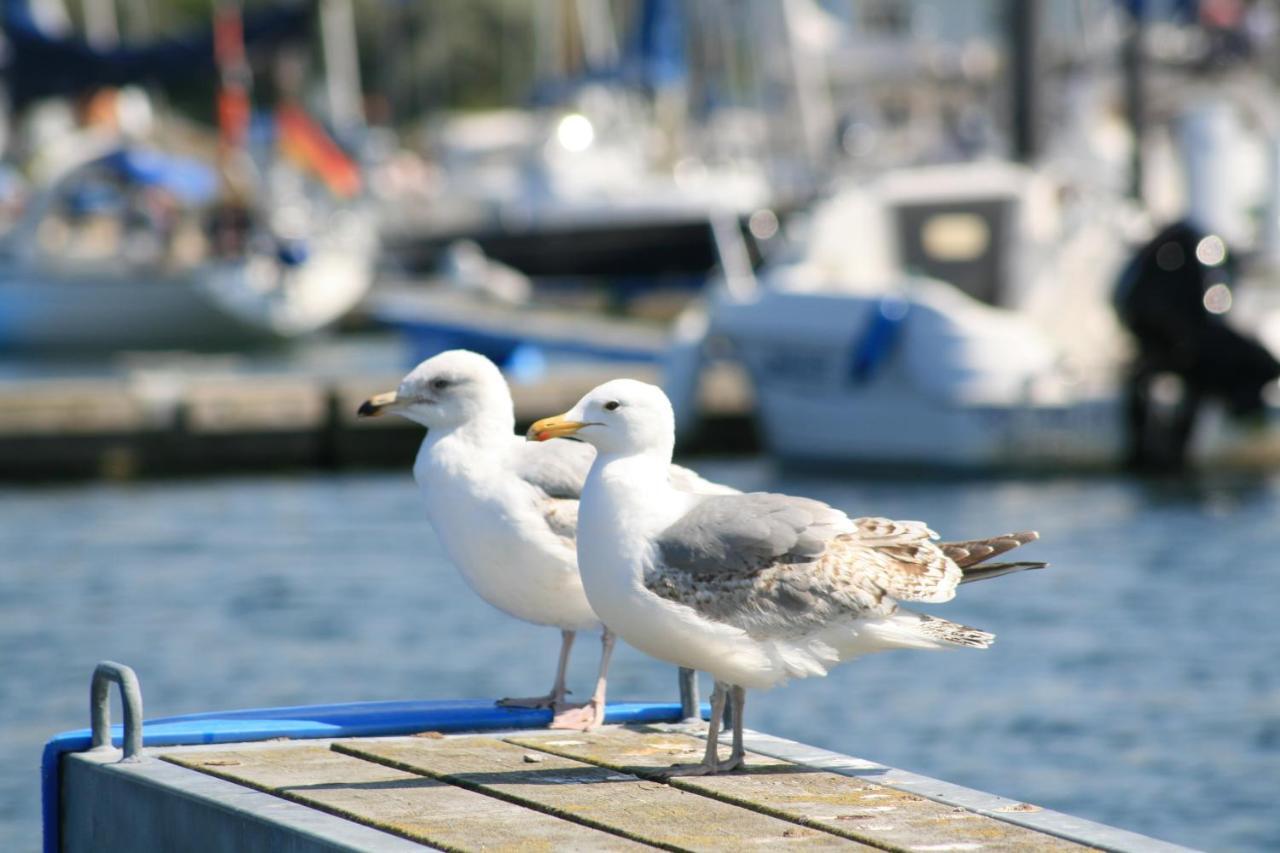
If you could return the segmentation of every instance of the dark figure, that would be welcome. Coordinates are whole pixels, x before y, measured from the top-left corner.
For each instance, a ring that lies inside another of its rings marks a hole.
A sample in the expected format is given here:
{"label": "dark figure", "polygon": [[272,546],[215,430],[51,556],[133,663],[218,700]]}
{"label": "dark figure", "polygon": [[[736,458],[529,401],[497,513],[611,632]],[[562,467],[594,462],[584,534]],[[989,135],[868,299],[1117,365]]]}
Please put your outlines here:
{"label": "dark figure", "polygon": [[241,258],[247,250],[253,227],[253,215],[248,205],[235,198],[221,199],[211,207],[207,217],[207,229],[210,236],[215,257],[225,260]]}
{"label": "dark figure", "polygon": [[[1186,220],[1167,226],[1137,253],[1121,275],[1114,300],[1121,320],[1137,339],[1139,353],[1130,375],[1128,395],[1129,465],[1152,472],[1182,467],[1200,404],[1206,398],[1220,398],[1235,417],[1259,416],[1263,411],[1262,387],[1280,375],[1280,363],[1264,346],[1227,325],[1224,314],[1230,309],[1234,261],[1221,238],[1205,233]],[[1152,393],[1161,374],[1172,374],[1182,381],[1181,397],[1162,406]]]}

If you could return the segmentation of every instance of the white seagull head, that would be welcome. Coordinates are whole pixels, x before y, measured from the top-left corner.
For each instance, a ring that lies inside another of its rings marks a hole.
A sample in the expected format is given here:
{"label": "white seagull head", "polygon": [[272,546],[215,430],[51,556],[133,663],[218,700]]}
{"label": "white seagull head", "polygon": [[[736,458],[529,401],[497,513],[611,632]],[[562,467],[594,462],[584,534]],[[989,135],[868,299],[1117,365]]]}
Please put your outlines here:
{"label": "white seagull head", "polygon": [[360,417],[372,417],[387,413],[397,414],[435,431],[444,431],[472,425],[494,426],[510,433],[514,424],[513,405],[507,384],[497,366],[486,357],[467,350],[451,350],[439,354],[421,363],[405,376],[396,390],[371,397],[360,406],[358,413]]}
{"label": "white seagull head", "polygon": [[661,389],[651,384],[629,379],[619,379],[602,384],[586,394],[572,409],[562,415],[544,419],[533,424],[528,433],[529,439],[541,441],[556,437],[573,435],[595,446],[600,453],[623,456],[644,453],[656,454],[670,458],[675,438],[674,415],[670,401]]}

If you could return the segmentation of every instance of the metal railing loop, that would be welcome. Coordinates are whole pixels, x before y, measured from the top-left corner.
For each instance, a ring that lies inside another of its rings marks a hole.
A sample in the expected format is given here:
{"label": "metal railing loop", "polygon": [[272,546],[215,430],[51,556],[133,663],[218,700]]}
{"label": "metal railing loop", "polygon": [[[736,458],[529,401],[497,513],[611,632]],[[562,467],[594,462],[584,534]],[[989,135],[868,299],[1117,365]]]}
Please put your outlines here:
{"label": "metal railing loop", "polygon": [[142,739],[142,700],[140,686],[135,672],[128,666],[112,661],[102,661],[95,667],[91,684],[91,750],[111,748],[111,733],[109,691],[111,682],[119,684],[123,713],[123,761],[129,762],[141,760]]}

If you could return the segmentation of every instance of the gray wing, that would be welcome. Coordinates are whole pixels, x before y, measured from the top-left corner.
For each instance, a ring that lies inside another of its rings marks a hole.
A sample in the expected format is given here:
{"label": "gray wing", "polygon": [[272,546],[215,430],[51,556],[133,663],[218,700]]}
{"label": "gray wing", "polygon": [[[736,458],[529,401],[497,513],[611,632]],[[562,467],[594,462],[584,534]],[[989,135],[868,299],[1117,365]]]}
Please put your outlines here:
{"label": "gray wing", "polygon": [[917,522],[895,522],[884,519],[851,519],[820,501],[774,494],[755,494],[707,497],[658,537],[654,562],[645,575],[645,586],[657,595],[691,606],[703,616],[764,636],[792,636],[813,631],[839,620],[892,612],[897,607],[894,599],[945,600],[953,595],[960,571],[930,540],[931,530]]}
{"label": "gray wing", "polygon": [[579,499],[582,487],[595,455],[594,447],[580,442],[555,440],[544,442],[521,442],[515,455],[514,468],[516,475],[531,487],[530,495],[547,526],[548,531],[566,551],[566,559],[572,561],[575,549]]}
{"label": "gray wing", "polygon": [[697,576],[758,571],[777,562],[787,563],[808,562],[822,554],[828,541],[848,527],[848,520],[842,513],[816,500],[769,493],[707,496],[661,534],[657,541],[662,563],[674,570]]}
{"label": "gray wing", "polygon": [[657,538],[654,561],[644,574],[644,585],[656,595],[691,607],[705,618],[737,627],[759,637],[783,637],[803,635],[848,615],[868,613],[883,605],[883,594],[868,583],[848,583],[831,570],[830,545],[850,525],[845,515],[818,501],[766,493],[706,497]]}
{"label": "gray wing", "polygon": [[525,442],[517,455],[516,472],[522,479],[552,498],[576,500],[580,497],[583,485],[595,456],[595,448],[582,442],[565,440],[554,440],[542,442]]}

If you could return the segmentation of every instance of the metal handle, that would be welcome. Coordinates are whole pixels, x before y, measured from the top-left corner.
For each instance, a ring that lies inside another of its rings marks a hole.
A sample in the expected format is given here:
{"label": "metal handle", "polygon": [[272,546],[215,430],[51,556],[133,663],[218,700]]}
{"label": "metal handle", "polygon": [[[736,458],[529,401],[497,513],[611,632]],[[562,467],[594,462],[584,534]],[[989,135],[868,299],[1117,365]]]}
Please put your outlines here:
{"label": "metal handle", "polygon": [[136,761],[141,759],[142,739],[142,701],[139,683],[136,675],[130,667],[113,661],[102,661],[95,668],[91,684],[91,748],[95,750],[111,748],[111,732],[109,694],[110,683],[114,682],[119,685],[124,718],[123,761]]}

